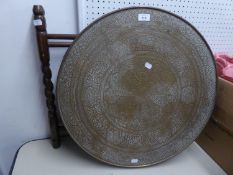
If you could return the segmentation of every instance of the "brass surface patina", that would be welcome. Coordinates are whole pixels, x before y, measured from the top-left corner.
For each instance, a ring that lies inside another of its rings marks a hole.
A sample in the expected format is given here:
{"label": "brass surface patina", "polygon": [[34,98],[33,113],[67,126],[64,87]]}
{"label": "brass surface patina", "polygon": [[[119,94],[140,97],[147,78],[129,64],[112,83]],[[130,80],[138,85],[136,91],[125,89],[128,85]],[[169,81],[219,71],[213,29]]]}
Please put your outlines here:
{"label": "brass surface patina", "polygon": [[[57,101],[61,117],[67,130],[76,143],[92,156],[102,161],[116,166],[133,167],[147,166],[158,163],[176,155],[189,146],[200,133],[210,117],[215,103],[216,83],[216,75],[213,57],[209,47],[201,35],[191,24],[177,16],[163,10],[151,8],[130,8],[117,11],[104,16],[86,28],[68,50],[62,62],[57,81]],[[139,19],[139,14],[146,14],[147,20]]]}

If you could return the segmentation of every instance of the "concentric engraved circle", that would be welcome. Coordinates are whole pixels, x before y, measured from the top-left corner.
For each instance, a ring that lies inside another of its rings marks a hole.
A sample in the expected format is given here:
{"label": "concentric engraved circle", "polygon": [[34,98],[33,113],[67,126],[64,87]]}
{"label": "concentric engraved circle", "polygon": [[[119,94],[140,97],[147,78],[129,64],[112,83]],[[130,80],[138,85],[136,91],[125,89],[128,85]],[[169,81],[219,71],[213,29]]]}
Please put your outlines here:
{"label": "concentric engraved circle", "polygon": [[[147,166],[163,161],[179,153],[192,143],[202,130],[211,115],[215,103],[216,83],[215,67],[212,54],[206,42],[193,26],[179,17],[163,10],[151,8],[129,8],[117,11],[102,17],[84,30],[67,52],[60,68],[57,83],[57,102],[62,119],[67,130],[76,143],[91,155],[102,161],[113,165],[131,167]],[[150,17],[149,21],[138,18],[141,14]]]}

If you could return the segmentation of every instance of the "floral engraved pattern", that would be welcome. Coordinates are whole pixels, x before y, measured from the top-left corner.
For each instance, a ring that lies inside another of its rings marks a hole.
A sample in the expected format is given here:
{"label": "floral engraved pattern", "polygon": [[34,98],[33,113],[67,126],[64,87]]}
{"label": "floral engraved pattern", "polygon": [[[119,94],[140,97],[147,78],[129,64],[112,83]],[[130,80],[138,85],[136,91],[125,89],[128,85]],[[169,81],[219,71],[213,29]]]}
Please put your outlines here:
{"label": "floral engraved pattern", "polygon": [[[207,44],[201,36],[190,24],[178,17],[162,10],[150,8],[129,8],[112,13],[98,20],[86,29],[67,52],[60,69],[57,82],[57,101],[60,114],[69,133],[77,144],[81,146],[88,153],[98,159],[113,165],[131,167],[145,166],[161,162],[179,153],[193,142],[207,122],[213,110],[216,90],[216,78],[215,67],[212,54]],[[137,14],[150,14],[150,21],[138,21]]]}

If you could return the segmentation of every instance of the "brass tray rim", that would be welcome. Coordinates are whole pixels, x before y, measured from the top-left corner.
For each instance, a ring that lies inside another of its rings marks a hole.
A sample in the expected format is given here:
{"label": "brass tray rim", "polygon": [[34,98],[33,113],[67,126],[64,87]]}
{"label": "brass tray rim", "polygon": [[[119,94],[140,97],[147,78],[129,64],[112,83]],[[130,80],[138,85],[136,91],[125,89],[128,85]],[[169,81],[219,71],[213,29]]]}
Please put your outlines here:
{"label": "brass tray rim", "polygon": [[[115,10],[103,15],[95,20],[86,27],[80,32],[79,37],[76,38],[69,47],[63,57],[63,58],[67,57],[68,54],[71,49],[74,45],[79,39],[82,35],[84,33],[90,28],[98,22],[103,19],[113,14],[124,11],[128,10],[139,9],[146,9],[158,11],[163,12],[179,19],[185,23],[192,28],[205,44],[211,56],[214,67],[215,73],[215,91],[213,98],[215,103],[216,100],[218,83],[217,79],[218,77],[216,71],[216,66],[214,58],[214,55],[209,45],[202,34],[198,31],[196,27],[195,27],[189,22],[185,19],[178,15],[163,9],[159,8],[146,6],[144,7],[140,7],[136,6],[138,7],[128,7],[120,9]],[[189,147],[191,143],[186,145],[182,149],[171,155],[165,158],[155,162],[142,165],[125,165],[113,163],[100,158],[91,153],[79,143],[78,143],[74,137],[70,132],[68,129],[66,129],[68,133],[75,143],[90,156],[96,159],[101,163],[112,166],[124,168],[142,168],[151,166],[162,163],[163,162],[167,160],[176,156]],[[57,80],[60,76],[61,72],[61,67],[64,65],[64,61],[62,60],[57,76]],[[56,99],[56,105],[58,108],[58,116],[62,113],[59,105],[58,104],[57,97]],[[201,131],[204,129],[209,120],[210,120],[211,116],[208,116],[208,119],[205,124],[203,124],[200,130]],[[58,84],[56,81],[56,98],[58,95]],[[67,127],[62,117],[60,117],[65,127],[66,128]],[[193,137],[193,142],[196,140],[199,135],[195,136],[197,137]],[[210,110],[212,114],[214,110],[214,105]]]}

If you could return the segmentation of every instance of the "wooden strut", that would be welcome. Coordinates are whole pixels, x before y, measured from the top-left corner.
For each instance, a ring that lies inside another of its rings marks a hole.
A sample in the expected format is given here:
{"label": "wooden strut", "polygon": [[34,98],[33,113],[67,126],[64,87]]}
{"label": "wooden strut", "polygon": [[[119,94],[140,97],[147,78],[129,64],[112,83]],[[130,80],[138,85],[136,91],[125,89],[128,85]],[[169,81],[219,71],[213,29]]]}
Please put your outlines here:
{"label": "wooden strut", "polygon": [[51,80],[52,74],[52,72],[50,68],[50,58],[49,47],[69,47],[71,44],[71,42],[50,42],[49,39],[68,40],[74,40],[79,35],[69,34],[47,34],[46,25],[45,12],[42,6],[40,5],[34,5],[33,7],[34,19],[34,23],[36,31],[39,54],[41,63],[41,67],[43,75],[44,92],[46,97],[46,102],[48,110],[48,117],[50,126],[52,146],[56,148],[60,147],[60,139],[58,121],[58,117],[56,109],[55,100],[55,96],[53,92],[54,85],[53,84]]}

